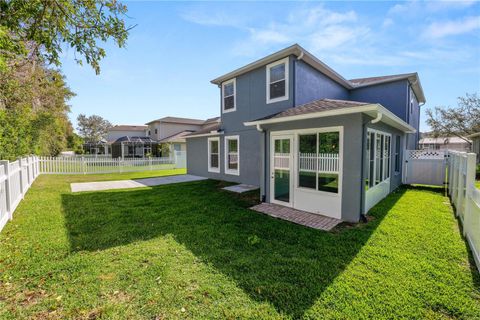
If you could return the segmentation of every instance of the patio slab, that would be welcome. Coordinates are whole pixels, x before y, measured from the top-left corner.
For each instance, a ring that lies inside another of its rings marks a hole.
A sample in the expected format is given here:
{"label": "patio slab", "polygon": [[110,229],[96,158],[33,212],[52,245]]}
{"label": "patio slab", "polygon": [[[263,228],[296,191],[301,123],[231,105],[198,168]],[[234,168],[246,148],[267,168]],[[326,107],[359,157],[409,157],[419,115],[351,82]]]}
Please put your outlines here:
{"label": "patio slab", "polygon": [[316,229],[325,231],[329,231],[337,225],[342,222],[341,220],[317,214],[315,214],[287,207],[275,204],[267,203],[261,203],[261,204],[251,207],[252,210],[277,218],[295,223],[301,225]]}
{"label": "patio slab", "polygon": [[224,190],[225,190],[237,193],[243,193],[248,191],[255,190],[259,188],[258,186],[243,184],[237,184],[239,185],[235,185],[222,188]]}
{"label": "patio slab", "polygon": [[198,176],[185,174],[186,175],[178,175],[153,178],[127,180],[109,181],[95,182],[75,183],[71,183],[71,192],[100,191],[118,189],[137,188],[170,184],[176,183],[189,182],[195,181],[206,180],[207,178]]}

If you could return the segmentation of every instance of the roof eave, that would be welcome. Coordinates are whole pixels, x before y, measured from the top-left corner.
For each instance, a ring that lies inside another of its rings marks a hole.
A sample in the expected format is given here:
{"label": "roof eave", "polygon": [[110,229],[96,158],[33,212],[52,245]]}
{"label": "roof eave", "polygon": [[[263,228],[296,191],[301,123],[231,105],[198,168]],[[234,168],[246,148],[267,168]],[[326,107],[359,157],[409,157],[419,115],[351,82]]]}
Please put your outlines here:
{"label": "roof eave", "polygon": [[200,137],[215,136],[222,135],[225,133],[222,131],[212,131],[208,133],[206,133],[193,135],[189,135],[184,137],[186,139]]}
{"label": "roof eave", "polygon": [[409,125],[380,104],[369,104],[369,105],[330,110],[304,114],[291,116],[254,121],[244,122],[244,126],[255,126],[259,125],[279,123],[302,120],[335,116],[359,113],[364,113],[375,118],[379,112],[382,113],[382,119],[381,121],[406,133],[415,133],[416,129]]}
{"label": "roof eave", "polygon": [[211,83],[218,85],[226,81],[253,70],[291,55],[301,56],[304,61],[348,89],[352,89],[353,87],[351,83],[336,72],[313,55],[297,44],[291,46],[260,59],[212,80]]}

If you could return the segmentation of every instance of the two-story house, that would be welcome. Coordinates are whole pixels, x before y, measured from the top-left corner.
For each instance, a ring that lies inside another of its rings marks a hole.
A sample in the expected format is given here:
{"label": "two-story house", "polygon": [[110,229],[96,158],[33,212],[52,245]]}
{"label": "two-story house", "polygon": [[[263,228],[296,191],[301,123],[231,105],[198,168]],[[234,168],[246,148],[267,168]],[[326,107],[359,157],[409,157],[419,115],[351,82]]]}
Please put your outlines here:
{"label": "two-story house", "polygon": [[405,149],[415,149],[418,139],[419,105],[426,101],[417,73],[347,80],[300,46],[294,45],[216,78],[210,82],[220,87],[220,102],[221,121],[215,125],[187,136],[187,173],[223,180],[260,186],[262,201],[283,205],[348,221],[355,222],[373,206],[402,183],[402,157]]}

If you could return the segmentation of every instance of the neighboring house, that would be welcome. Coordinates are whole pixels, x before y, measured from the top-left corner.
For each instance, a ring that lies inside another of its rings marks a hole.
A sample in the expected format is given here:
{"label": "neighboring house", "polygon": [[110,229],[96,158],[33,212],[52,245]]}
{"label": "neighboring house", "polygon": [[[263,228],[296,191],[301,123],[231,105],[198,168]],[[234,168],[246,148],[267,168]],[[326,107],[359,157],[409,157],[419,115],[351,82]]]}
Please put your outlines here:
{"label": "neighboring house", "polygon": [[200,130],[206,121],[204,120],[184,118],[174,117],[164,117],[147,123],[148,127],[147,136],[160,143],[168,143],[171,149],[168,151],[186,151],[186,145],[185,136],[195,131]]}
{"label": "neighboring house", "polygon": [[228,73],[211,81],[220,88],[221,101],[220,105],[221,121],[187,136],[187,173],[223,180],[260,186],[261,200],[356,223],[369,209],[401,184],[403,171],[402,158],[406,149],[415,149],[418,141],[419,105],[425,103],[425,97],[417,73],[380,77],[347,80],[298,45],[294,45]]}
{"label": "neighboring house", "polygon": [[473,152],[477,154],[477,163],[480,163],[480,132],[467,136],[469,137],[466,138],[468,138],[472,141],[471,148],[471,152]]}
{"label": "neighboring house", "polygon": [[467,137],[463,139],[459,137],[451,136],[453,137],[439,137],[435,138],[431,137],[425,137],[419,140],[419,149],[434,150],[447,150],[464,151],[469,151],[471,142]]}

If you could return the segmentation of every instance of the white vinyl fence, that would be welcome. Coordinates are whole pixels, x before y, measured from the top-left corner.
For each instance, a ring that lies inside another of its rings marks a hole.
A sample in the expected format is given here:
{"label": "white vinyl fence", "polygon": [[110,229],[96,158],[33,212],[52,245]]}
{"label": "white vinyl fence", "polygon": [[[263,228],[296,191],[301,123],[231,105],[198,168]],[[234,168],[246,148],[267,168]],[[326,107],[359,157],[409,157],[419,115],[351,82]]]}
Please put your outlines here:
{"label": "white vinyl fence", "polygon": [[456,214],[460,219],[463,226],[463,233],[467,240],[472,251],[477,267],[480,272],[480,191],[475,187],[475,181],[476,153],[449,151],[448,170],[448,193],[455,208]]}
{"label": "white vinyl fence", "polygon": [[13,213],[33,182],[40,173],[39,168],[39,162],[38,157],[32,156],[24,157],[12,162],[6,161],[0,161],[0,231],[4,227],[8,220],[12,220]]}
{"label": "white vinyl fence", "polygon": [[52,157],[40,157],[40,173],[45,174],[88,174],[111,173],[158,170],[167,169],[177,169],[186,167],[186,152],[182,151],[176,151],[169,157],[145,158],[128,158],[94,157],[74,156]]}

